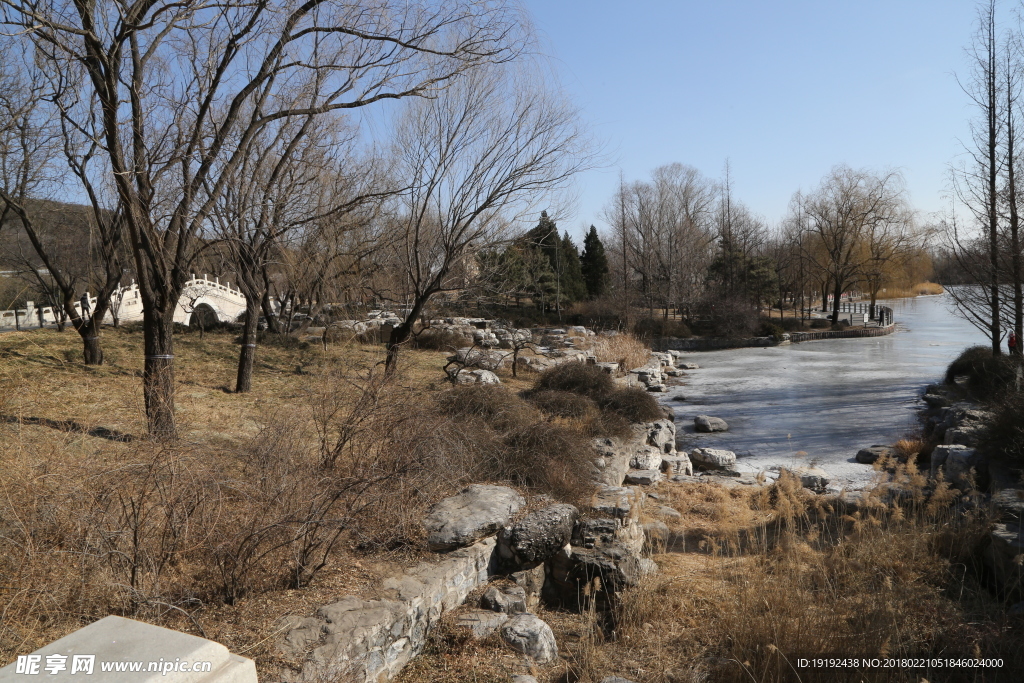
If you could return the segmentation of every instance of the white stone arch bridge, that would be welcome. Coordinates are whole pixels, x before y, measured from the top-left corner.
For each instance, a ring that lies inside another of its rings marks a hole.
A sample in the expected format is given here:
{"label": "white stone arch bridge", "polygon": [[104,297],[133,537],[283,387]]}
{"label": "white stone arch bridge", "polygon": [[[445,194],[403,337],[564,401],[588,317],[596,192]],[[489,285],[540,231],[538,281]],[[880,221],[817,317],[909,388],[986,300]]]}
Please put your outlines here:
{"label": "white stone arch bridge", "polygon": [[[214,322],[234,322],[245,310],[245,295],[229,283],[221,283],[217,277],[211,279],[205,274],[200,278],[194,275],[186,282],[174,312],[174,322],[191,326],[200,315],[205,318],[207,324]],[[0,311],[0,330],[27,329],[56,325],[56,317],[51,307],[36,308],[33,302],[28,302],[25,309]],[[121,322],[141,321],[143,317],[142,299],[137,284],[133,281],[131,285],[120,288],[112,295],[111,305]],[[107,312],[104,323],[113,323],[113,312]],[[89,295],[90,310],[94,310],[96,298]],[[81,303],[76,303],[75,308],[81,315]]]}

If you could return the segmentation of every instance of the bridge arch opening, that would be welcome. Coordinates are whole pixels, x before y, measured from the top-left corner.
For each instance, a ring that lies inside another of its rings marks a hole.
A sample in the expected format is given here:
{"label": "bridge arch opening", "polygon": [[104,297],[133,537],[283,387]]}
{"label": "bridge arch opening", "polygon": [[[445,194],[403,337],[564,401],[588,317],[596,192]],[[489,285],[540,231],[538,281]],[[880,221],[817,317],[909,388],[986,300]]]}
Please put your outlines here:
{"label": "bridge arch opening", "polygon": [[189,319],[189,327],[196,327],[204,329],[218,323],[219,319],[215,310],[209,304],[203,303],[196,305]]}

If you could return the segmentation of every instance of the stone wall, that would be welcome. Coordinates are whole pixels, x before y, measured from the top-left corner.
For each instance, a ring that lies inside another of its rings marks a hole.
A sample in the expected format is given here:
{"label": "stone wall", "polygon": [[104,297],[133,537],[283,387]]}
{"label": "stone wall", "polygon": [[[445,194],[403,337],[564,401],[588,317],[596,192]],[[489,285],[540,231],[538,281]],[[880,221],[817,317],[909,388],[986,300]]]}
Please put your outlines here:
{"label": "stone wall", "polygon": [[495,540],[492,536],[466,548],[447,553],[439,561],[422,563],[399,578],[384,581],[382,599],[368,601],[351,595],[320,608],[314,617],[288,617],[283,625],[286,635],[280,647],[285,656],[305,659],[301,672],[294,672],[284,680],[303,682],[344,680],[362,683],[388,681],[423,648],[429,630],[445,612],[459,606],[473,589],[486,583],[495,569]]}

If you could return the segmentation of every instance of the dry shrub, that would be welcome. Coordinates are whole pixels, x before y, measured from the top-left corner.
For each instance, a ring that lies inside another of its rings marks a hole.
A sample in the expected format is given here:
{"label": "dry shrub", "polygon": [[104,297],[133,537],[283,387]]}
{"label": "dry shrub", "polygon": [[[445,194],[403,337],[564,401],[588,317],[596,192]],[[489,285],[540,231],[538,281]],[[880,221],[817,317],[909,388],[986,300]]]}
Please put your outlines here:
{"label": "dry shrub", "polygon": [[15,590],[6,591],[0,606],[0,654],[33,649],[95,618],[114,612],[160,623],[172,615],[185,616],[201,631],[196,614],[206,607],[273,590],[307,587],[330,563],[341,544],[380,547],[419,545],[423,509],[457,485],[459,469],[447,466],[456,455],[445,450],[435,454],[423,436],[437,425],[436,413],[417,404],[415,395],[375,373],[341,368],[312,383],[306,401],[268,412],[258,433],[240,444],[213,451],[184,442],[171,446],[139,441],[83,453],[70,434],[48,441],[52,449],[17,454],[16,427],[5,426],[4,461],[0,479],[0,572]]}
{"label": "dry shrub", "polygon": [[443,414],[461,421],[480,420],[489,426],[500,431],[507,431],[531,424],[542,420],[543,416],[535,407],[514,393],[499,385],[485,385],[475,384],[456,387],[442,394],[438,399],[438,406]]}
{"label": "dry shrub", "polygon": [[582,419],[592,417],[597,411],[597,406],[593,400],[575,393],[565,391],[543,390],[544,391],[533,392],[528,396],[528,400],[549,415],[572,419]]}
{"label": "dry shrub", "polygon": [[641,367],[647,364],[651,357],[651,350],[648,345],[633,335],[626,333],[620,333],[610,336],[600,335],[592,344],[591,349],[595,355],[598,362],[614,362],[619,364],[621,369],[625,371]]}
{"label": "dry shrub", "polygon": [[588,436],[564,425],[546,422],[537,407],[501,386],[491,385],[471,385],[452,389],[441,396],[438,401],[441,414],[451,419],[443,427],[432,429],[433,453],[458,453],[462,456],[435,456],[454,462],[446,466],[449,473],[464,474],[468,480],[504,482],[549,494],[563,501],[578,502],[587,498],[594,487],[591,481],[593,453]]}
{"label": "dry shrub", "polygon": [[593,452],[589,442],[566,428],[552,423],[540,422],[508,432],[504,440],[506,448],[499,451],[485,462],[491,470],[491,478],[504,480],[551,495],[558,500],[578,504],[588,499],[593,487]]}
{"label": "dry shrub", "polygon": [[597,366],[578,362],[571,362],[558,365],[543,372],[535,382],[534,390],[538,392],[543,391],[549,391],[570,392],[596,400],[600,400],[609,395],[614,389],[614,382],[609,374]]}
{"label": "dry shrub", "polygon": [[617,390],[610,393],[601,401],[601,407],[605,410],[620,415],[628,421],[635,423],[648,422],[664,418],[664,411],[654,398],[645,390],[638,387],[631,387]]}
{"label": "dry shrub", "polygon": [[472,345],[474,340],[462,334],[448,330],[425,329],[411,339],[409,348],[442,351],[451,351]]}
{"label": "dry shrub", "polygon": [[1017,392],[1007,392],[1000,401],[993,406],[994,418],[984,433],[982,445],[991,452],[1002,456],[1019,467],[1024,463],[1024,422],[1021,418],[1024,413],[1024,394]]}
{"label": "dry shrub", "polygon": [[632,425],[630,421],[617,412],[606,410],[602,410],[580,424],[580,429],[585,435],[594,437],[617,436],[628,436],[632,434]]}

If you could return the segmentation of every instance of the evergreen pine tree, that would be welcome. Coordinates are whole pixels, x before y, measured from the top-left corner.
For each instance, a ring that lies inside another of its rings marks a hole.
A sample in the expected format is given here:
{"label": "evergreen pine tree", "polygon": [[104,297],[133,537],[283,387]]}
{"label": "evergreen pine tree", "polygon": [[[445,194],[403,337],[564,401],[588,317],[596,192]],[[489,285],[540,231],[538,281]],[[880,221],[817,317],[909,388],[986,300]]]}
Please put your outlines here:
{"label": "evergreen pine tree", "polygon": [[581,272],[588,298],[593,299],[603,295],[607,292],[609,268],[604,246],[599,237],[596,228],[592,225],[584,240],[584,249],[580,260]]}
{"label": "evergreen pine tree", "polygon": [[561,242],[561,257],[559,265],[561,272],[561,287],[563,300],[568,303],[583,300],[587,295],[586,285],[583,277],[579,253],[578,249],[567,232],[564,232]]}
{"label": "evergreen pine tree", "polygon": [[550,219],[546,211],[542,211],[538,225],[526,233],[524,240],[527,245],[539,249],[547,258],[552,270],[556,270],[558,259],[558,252],[560,244],[556,223]]}

